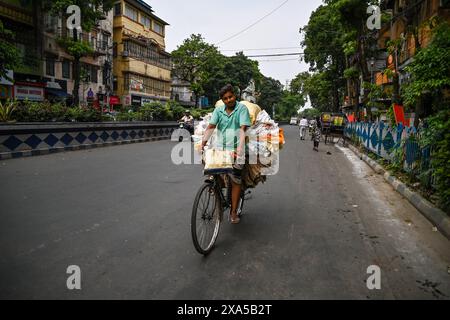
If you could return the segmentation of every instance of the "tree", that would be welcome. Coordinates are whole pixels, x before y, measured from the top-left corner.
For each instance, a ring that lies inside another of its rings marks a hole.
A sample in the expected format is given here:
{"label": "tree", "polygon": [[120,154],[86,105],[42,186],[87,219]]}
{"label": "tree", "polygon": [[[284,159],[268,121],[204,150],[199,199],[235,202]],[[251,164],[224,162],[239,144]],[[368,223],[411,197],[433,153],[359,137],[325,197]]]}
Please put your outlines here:
{"label": "tree", "polygon": [[313,108],[309,108],[301,112],[301,116],[303,117],[303,116],[309,119],[314,119],[322,114],[321,113],[318,109]]}
{"label": "tree", "polygon": [[[414,61],[407,67],[407,71],[411,73],[412,82],[404,87],[404,101],[406,105],[412,107],[417,105],[416,112],[417,118],[424,117],[441,110],[445,104],[443,97],[445,92],[450,90],[450,23],[443,23],[435,28],[433,38],[429,46],[420,50],[418,54],[414,57]],[[429,101],[425,105],[424,98]]]}
{"label": "tree", "polygon": [[0,78],[4,77],[6,79],[8,70],[13,70],[18,67],[21,63],[20,54],[17,48],[13,44],[14,37],[14,33],[9,30],[5,29],[1,20],[0,21]]}
{"label": "tree", "polygon": [[228,58],[227,64],[225,68],[225,73],[228,74],[231,79],[230,83],[235,86],[239,88],[239,98],[241,98],[244,91],[250,84],[251,80],[259,77],[259,73],[258,62],[250,59],[243,54],[243,52],[239,52],[234,56]]}
{"label": "tree", "polygon": [[263,77],[260,86],[259,90],[260,94],[257,100],[257,102],[261,108],[271,113],[273,106],[279,103],[282,97],[283,93],[283,86],[280,81],[269,77]]}
{"label": "tree", "polygon": [[[66,16],[66,11],[69,6],[76,5],[81,9],[81,27],[84,32],[89,32],[97,25],[99,21],[105,19],[105,14],[112,9],[112,8],[116,0],[42,0],[43,9],[50,12],[55,16]],[[79,100],[79,92],[81,72],[81,68],[80,61],[82,57],[92,54],[93,50],[89,43],[82,41],[78,37],[77,33],[74,29],[73,38],[68,38],[64,37],[58,40],[58,44],[69,54],[74,57],[73,69],[74,85],[73,94],[74,100],[74,104],[78,106]]]}
{"label": "tree", "polygon": [[281,99],[276,106],[276,113],[277,119],[281,119],[286,120],[293,116],[295,116],[298,114],[298,110],[305,105],[305,100],[303,96],[299,94],[293,94],[289,91],[284,91]]}
{"label": "tree", "polygon": [[[323,82],[329,82],[321,88],[327,88],[328,94],[331,99],[331,110],[335,111],[339,110],[340,103],[343,99],[343,94],[345,87],[345,80],[343,75],[346,65],[345,60],[345,56],[342,49],[343,43],[342,35],[344,34],[343,26],[340,20],[339,12],[330,4],[320,6],[317,10],[313,12],[307,25],[299,30],[305,36],[301,44],[304,48],[304,61],[310,64],[310,70],[322,75],[319,79]],[[330,103],[321,103],[324,105],[330,105]]]}
{"label": "tree", "polygon": [[205,42],[203,38],[200,34],[192,34],[189,38],[184,40],[183,44],[179,46],[176,50],[172,52],[172,57],[174,64],[173,75],[179,79],[190,83],[192,90],[196,97],[196,105],[198,103],[198,99],[205,91],[206,88],[212,91],[210,80],[214,81],[216,85],[224,82],[222,77],[226,77],[223,71],[224,59],[216,47]]}

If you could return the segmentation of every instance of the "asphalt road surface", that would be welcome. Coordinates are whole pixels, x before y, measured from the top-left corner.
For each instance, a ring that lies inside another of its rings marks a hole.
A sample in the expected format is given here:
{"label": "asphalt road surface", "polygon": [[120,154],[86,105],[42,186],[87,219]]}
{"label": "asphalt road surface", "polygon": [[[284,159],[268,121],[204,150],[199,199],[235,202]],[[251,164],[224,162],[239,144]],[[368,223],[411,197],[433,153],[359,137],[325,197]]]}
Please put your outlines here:
{"label": "asphalt road surface", "polygon": [[[312,299],[450,299],[450,243],[413,207],[347,149],[321,144],[319,153],[312,151],[312,142],[298,140],[298,128],[289,125],[286,129],[287,143],[281,154],[280,171],[263,185],[257,187],[245,207],[246,214],[239,225],[223,224],[214,251],[207,257],[200,256],[193,247],[190,232],[190,215],[195,194],[202,183],[202,167],[197,165],[174,165],[171,161],[171,150],[176,143],[167,141],[128,145],[11,160],[0,162],[0,299]],[[81,273],[81,290],[68,290],[67,285],[67,268],[72,265],[79,266]],[[367,286],[368,267],[374,265],[381,269],[381,289],[369,290]]]}

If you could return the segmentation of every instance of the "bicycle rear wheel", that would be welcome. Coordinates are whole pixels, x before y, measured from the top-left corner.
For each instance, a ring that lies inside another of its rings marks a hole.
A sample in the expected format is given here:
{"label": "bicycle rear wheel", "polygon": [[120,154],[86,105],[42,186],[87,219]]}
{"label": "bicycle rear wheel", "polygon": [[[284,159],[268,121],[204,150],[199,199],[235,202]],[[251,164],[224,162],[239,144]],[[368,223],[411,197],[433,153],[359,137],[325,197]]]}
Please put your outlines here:
{"label": "bicycle rear wheel", "polygon": [[196,196],[193,207],[191,219],[191,230],[192,238],[195,248],[200,254],[207,255],[212,250],[220,229],[221,217],[221,212],[222,208],[220,199],[212,183],[205,183],[199,190]]}

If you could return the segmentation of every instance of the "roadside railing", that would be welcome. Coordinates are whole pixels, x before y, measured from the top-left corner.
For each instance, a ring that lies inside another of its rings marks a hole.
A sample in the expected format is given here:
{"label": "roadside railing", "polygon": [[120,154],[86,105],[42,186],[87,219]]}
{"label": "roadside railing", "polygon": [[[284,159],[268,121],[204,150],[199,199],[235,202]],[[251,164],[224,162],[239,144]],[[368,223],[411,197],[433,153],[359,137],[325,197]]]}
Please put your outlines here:
{"label": "roadside railing", "polygon": [[432,146],[421,146],[423,132],[414,127],[406,127],[400,124],[397,126],[391,126],[383,122],[368,123],[356,122],[356,123],[347,123],[344,133],[346,137],[361,145],[367,150],[392,163],[400,163],[401,169],[408,174],[416,177],[427,188],[433,188],[435,181],[433,169],[431,165],[432,153]]}

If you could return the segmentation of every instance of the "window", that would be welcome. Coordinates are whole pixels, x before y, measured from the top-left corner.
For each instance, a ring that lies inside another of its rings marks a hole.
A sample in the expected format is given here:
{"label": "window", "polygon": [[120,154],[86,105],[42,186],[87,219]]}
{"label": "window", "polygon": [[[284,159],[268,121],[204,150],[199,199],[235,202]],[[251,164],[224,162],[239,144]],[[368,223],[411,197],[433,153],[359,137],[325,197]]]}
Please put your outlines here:
{"label": "window", "polygon": [[146,28],[151,29],[151,19],[148,17],[144,15],[142,15],[141,18],[141,22]]}
{"label": "window", "polygon": [[166,69],[171,70],[172,66],[170,56],[165,56],[158,52],[158,49],[154,46],[144,46],[139,44],[132,41],[126,40],[124,42],[124,51],[128,52],[128,57],[132,58]]}
{"label": "window", "polygon": [[163,34],[163,26],[161,24],[154,22],[153,25],[153,29],[156,33]]}
{"label": "window", "polygon": [[103,50],[107,50],[109,45],[109,39],[110,39],[109,35],[103,33],[102,36],[102,38],[100,44],[100,48]]}
{"label": "window", "polygon": [[138,21],[138,11],[133,8],[127,5],[126,4],[125,11],[125,15],[129,18],[135,21]]}
{"label": "window", "polygon": [[54,58],[47,57],[46,62],[46,75],[53,76],[55,76],[55,62]]}
{"label": "window", "polygon": [[91,66],[90,69],[90,79],[92,83],[97,83],[98,81],[98,71],[96,67],[95,66]]}
{"label": "window", "polygon": [[65,59],[62,63],[62,77],[66,79],[70,79],[70,61],[66,60]]}
{"label": "window", "polygon": [[122,14],[122,10],[121,3],[118,3],[114,5],[114,15],[116,16],[120,16]]}

